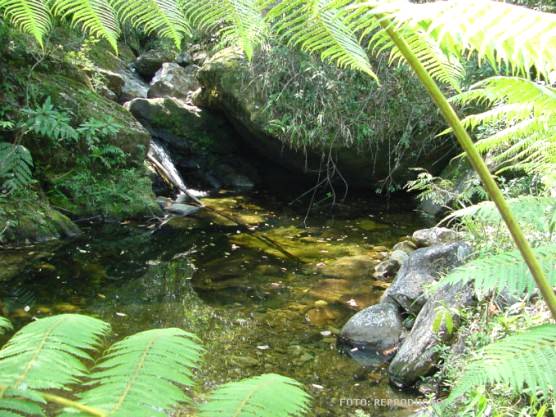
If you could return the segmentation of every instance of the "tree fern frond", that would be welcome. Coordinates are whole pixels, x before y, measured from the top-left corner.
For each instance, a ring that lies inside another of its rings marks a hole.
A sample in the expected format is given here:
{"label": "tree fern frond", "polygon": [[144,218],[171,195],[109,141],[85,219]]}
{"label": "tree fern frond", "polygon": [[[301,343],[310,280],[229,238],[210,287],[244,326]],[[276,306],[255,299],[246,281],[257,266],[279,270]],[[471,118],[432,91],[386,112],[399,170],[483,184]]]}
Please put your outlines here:
{"label": "tree fern frond", "polygon": [[[556,69],[556,18],[554,14],[542,12],[507,3],[488,0],[450,0],[419,4],[413,4],[406,1],[395,1],[388,4],[388,15],[399,23],[421,28],[430,36],[449,54],[465,54],[476,53],[479,59],[488,61],[494,68],[500,69],[507,65],[516,74],[527,77],[531,75],[530,69],[534,67],[539,75],[546,76]],[[375,0],[368,3],[374,4],[381,3]]]}
{"label": "tree fern frond", "polygon": [[208,402],[202,405],[199,412],[200,417],[227,417],[231,416],[240,417],[288,417],[301,416],[308,411],[310,396],[303,390],[298,382],[290,378],[275,374],[265,374],[260,376],[250,378],[237,382],[228,383],[216,389],[211,395]]}
{"label": "tree fern frond", "polygon": [[30,34],[34,37],[41,47],[44,47],[44,36],[48,33],[51,28],[51,20],[49,10],[44,0],[0,0],[0,10],[5,17],[17,28],[22,31]]}
{"label": "tree fern frond", "polygon": [[2,335],[9,331],[13,330],[13,327],[10,321],[7,319],[3,317],[0,317],[0,335]]}
{"label": "tree fern frond", "polygon": [[218,32],[226,43],[238,43],[248,58],[250,59],[253,55],[255,47],[263,40],[266,25],[263,18],[258,0],[224,0],[216,2],[211,0],[192,0],[187,3],[186,10],[186,14],[194,26],[206,31],[210,30]]}
{"label": "tree fern frond", "polygon": [[292,1],[281,2],[276,5],[267,13],[266,18],[271,24],[276,32],[287,40],[289,44],[295,45],[308,52],[320,54],[322,59],[335,62],[341,67],[362,71],[374,78],[378,79],[371,66],[366,51],[359,43],[355,33],[350,26],[342,9],[349,5],[350,0],[313,0],[307,1],[296,0]]}
{"label": "tree fern frond", "polygon": [[86,369],[80,360],[91,358],[86,351],[94,348],[99,344],[99,339],[109,331],[109,325],[101,320],[79,315],[67,314],[40,319],[27,325],[17,332],[0,351],[0,385],[21,389],[64,389],[70,384],[77,382],[78,378],[86,373]]}
{"label": "tree fern frond", "polygon": [[27,186],[33,182],[32,172],[33,162],[31,155],[28,149],[21,145],[14,145],[10,143],[0,142],[0,180],[4,180],[0,184],[1,188],[9,193]]}
{"label": "tree fern frond", "polygon": [[[505,291],[515,295],[531,294],[536,285],[527,266],[521,257],[520,253],[516,250],[473,260],[455,269],[439,281],[438,286],[451,285],[473,281],[476,293],[481,297],[493,290],[498,293]],[[536,248],[533,250],[552,286],[556,286],[556,245],[552,244]]]}
{"label": "tree fern frond", "polygon": [[[188,402],[189,398],[178,385],[190,387],[193,383],[191,379],[192,369],[198,365],[202,350],[195,335],[176,328],[144,331],[128,337],[112,345],[90,376],[92,388],[78,395],[79,401],[85,405],[106,411],[107,416],[128,417],[166,417],[169,411],[180,403]],[[61,414],[65,416],[77,416],[73,411],[69,410]]]}
{"label": "tree fern frond", "polygon": [[39,404],[24,399],[18,398],[10,398],[10,393],[6,394],[0,400],[0,415],[3,417],[25,417],[29,416],[38,417],[45,417],[44,412]]}
{"label": "tree fern frond", "polygon": [[524,388],[534,392],[548,392],[556,387],[556,324],[546,324],[528,329],[520,333],[508,336],[481,349],[465,370],[462,376],[457,380],[456,385],[445,404],[449,404],[475,387],[498,383],[510,386],[513,391],[520,393]]}
{"label": "tree fern frond", "polygon": [[117,42],[120,32],[119,24],[114,11],[109,1],[105,0],[52,0],[52,10],[53,14],[65,18],[69,18],[74,26],[80,26],[83,31],[99,38],[105,38],[116,52],[118,49]]}
{"label": "tree fern frond", "polygon": [[134,27],[142,29],[148,34],[155,33],[160,36],[173,40],[177,48],[181,48],[181,43],[183,38],[191,35],[191,28],[186,17],[183,13],[180,0],[109,0],[116,11],[118,16],[123,23],[128,22]]}

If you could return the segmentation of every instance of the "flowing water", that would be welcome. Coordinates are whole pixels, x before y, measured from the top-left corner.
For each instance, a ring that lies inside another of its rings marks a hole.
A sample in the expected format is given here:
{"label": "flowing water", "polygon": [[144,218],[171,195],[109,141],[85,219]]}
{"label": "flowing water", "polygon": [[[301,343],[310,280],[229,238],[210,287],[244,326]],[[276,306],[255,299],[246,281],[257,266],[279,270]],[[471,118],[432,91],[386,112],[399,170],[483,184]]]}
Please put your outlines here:
{"label": "flowing water", "polygon": [[115,339],[148,328],[178,326],[198,334],[206,348],[204,364],[197,372],[197,385],[194,395],[201,397],[217,384],[267,372],[280,373],[300,380],[314,398],[313,416],[355,416],[356,407],[344,399],[366,399],[372,404],[360,408],[372,416],[403,416],[411,413],[404,400],[390,406],[374,405],[374,400],[414,398],[389,386],[384,369],[365,368],[337,350],[335,335],[348,318],[361,308],[376,303],[387,284],[371,279],[371,271],[386,249],[420,226],[418,218],[392,207],[387,213],[379,204],[356,200],[331,212],[314,213],[303,226],[304,213],[296,211],[266,195],[253,194],[248,196],[223,196],[204,199],[204,203],[239,220],[244,226],[205,210],[193,218],[173,218],[162,225],[116,224],[88,227],[81,238],[23,249],[0,252],[0,306],[3,314],[21,326],[32,318],[67,312],[91,314],[112,323]]}

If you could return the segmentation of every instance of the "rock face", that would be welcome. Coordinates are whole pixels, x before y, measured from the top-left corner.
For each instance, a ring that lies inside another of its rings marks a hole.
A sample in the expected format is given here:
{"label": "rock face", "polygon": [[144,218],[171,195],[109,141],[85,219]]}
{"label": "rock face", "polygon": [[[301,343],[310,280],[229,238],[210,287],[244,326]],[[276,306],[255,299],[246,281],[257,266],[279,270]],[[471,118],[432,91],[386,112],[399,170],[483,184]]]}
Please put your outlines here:
{"label": "rock face", "polygon": [[397,306],[390,304],[377,304],[363,310],[354,315],[343,327],[340,335],[341,341],[351,346],[361,347],[368,351],[377,353],[384,356],[391,355],[398,345],[402,334],[403,324]]}
{"label": "rock face", "polygon": [[[406,134],[400,126],[406,126],[416,110],[428,100],[425,95],[410,99],[400,91],[400,82],[391,78],[393,73],[389,70],[380,74],[384,88],[376,89],[369,84],[369,91],[364,92],[370,103],[376,103],[371,112],[350,108],[339,108],[335,115],[341,124],[348,116],[359,112],[369,115],[369,119],[359,124],[369,126],[356,140],[370,146],[334,146],[331,152],[341,173],[353,187],[368,187],[391,175],[399,183],[405,183],[411,171],[406,168],[418,165],[427,167],[435,171],[442,168],[442,161],[450,156],[450,151],[437,141],[430,140],[439,121],[425,110],[417,128],[410,133],[411,147],[418,152],[401,151],[395,155],[388,150]],[[198,76],[203,88],[202,92],[195,99],[197,105],[222,111],[234,125],[248,145],[262,156],[274,161],[291,173],[308,175],[318,169],[325,148],[327,155],[331,146],[316,142],[304,148],[307,152],[296,150],[286,144],[291,137],[285,137],[275,128],[277,115],[267,112],[269,101],[287,94],[291,99],[301,88],[306,96],[318,95],[318,91],[305,91],[305,87],[296,86],[289,76],[284,75],[283,83],[270,88],[252,76],[253,72],[240,53],[231,48],[216,54],[203,65]],[[382,130],[385,125],[382,119],[391,111],[383,105],[385,101],[400,112],[396,123],[388,124],[386,131]],[[283,108],[281,119],[292,117],[298,102],[276,102],[276,107]],[[296,123],[301,129],[316,135],[316,122],[303,125],[305,118]],[[262,56],[257,58],[272,68],[273,57]],[[299,56],[290,57],[294,65],[299,65],[301,70],[303,57]],[[344,85],[342,92],[360,84],[352,80]],[[403,109],[396,107],[414,98],[416,102]],[[357,106],[355,97],[349,104]],[[292,123],[284,125],[287,132]],[[333,131],[338,132],[336,123]],[[370,82],[364,78],[363,83]],[[283,70],[275,66],[277,71]]]}
{"label": "rock face", "polygon": [[428,229],[423,229],[415,231],[412,237],[417,246],[424,247],[436,245],[445,243],[454,242],[460,240],[460,235],[455,231],[451,229],[440,227],[435,227]]}
{"label": "rock face", "polygon": [[155,75],[151,82],[151,86],[148,92],[148,98],[155,98],[172,97],[179,98],[185,98],[200,87],[200,85],[196,78],[196,67],[190,66],[184,68],[175,63],[164,63],[161,68]]}
{"label": "rock face", "polygon": [[155,74],[162,66],[166,62],[172,62],[175,56],[174,53],[160,49],[154,49],[146,52],[140,55],[135,61],[134,66],[137,72],[149,82]]}
{"label": "rock face", "polygon": [[390,364],[388,371],[391,380],[394,384],[404,387],[410,386],[417,382],[421,376],[426,376],[432,371],[438,360],[437,346],[450,340],[453,335],[448,333],[443,325],[438,334],[433,331],[433,324],[437,316],[439,309],[444,309],[448,307],[454,323],[454,331],[459,325],[459,309],[471,305],[474,301],[472,288],[468,285],[459,285],[440,288],[426,303],[420,312],[410,333],[406,338]]}
{"label": "rock face", "polygon": [[427,296],[425,292],[425,287],[437,280],[441,273],[460,265],[470,253],[470,246],[464,243],[456,242],[455,243],[445,244],[435,246],[427,248],[421,248],[410,254],[407,260],[402,266],[392,284],[384,294],[382,300],[388,303],[394,303],[400,306],[406,311],[414,314],[418,313],[427,300]]}

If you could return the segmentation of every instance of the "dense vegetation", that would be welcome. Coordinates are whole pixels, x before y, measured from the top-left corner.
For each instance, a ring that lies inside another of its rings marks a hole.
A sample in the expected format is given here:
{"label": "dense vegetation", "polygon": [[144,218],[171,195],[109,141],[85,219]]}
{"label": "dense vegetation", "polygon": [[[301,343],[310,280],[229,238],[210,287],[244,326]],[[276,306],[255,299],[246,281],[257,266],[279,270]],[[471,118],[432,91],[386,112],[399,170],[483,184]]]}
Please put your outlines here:
{"label": "dense vegetation", "polygon": [[[372,104],[354,105],[388,74],[387,87],[409,91],[409,85],[419,83],[418,98],[428,92],[427,107],[434,103],[449,126],[442,136],[456,137],[479,180],[460,158],[458,169],[438,178],[424,171],[407,187],[422,192],[421,197],[453,211],[446,218],[475,244],[475,258],[443,278],[438,285],[472,283],[477,297],[484,301],[478,311],[468,311],[460,334],[471,333],[463,354],[443,351],[444,367],[436,377],[453,386],[448,397],[435,410],[442,415],[504,415],[500,405],[506,395],[515,399],[509,415],[555,415],[556,314],[555,231],[556,101],[555,97],[556,45],[556,19],[553,14],[486,0],[451,1],[420,4],[406,2],[300,1],[161,2],[0,0],[0,11],[12,27],[32,35],[39,46],[39,57],[26,55],[27,44],[3,52],[11,66],[21,59],[37,61],[30,76],[0,68],[5,79],[0,125],[7,139],[0,143],[0,179],[2,183],[0,218],[7,217],[14,201],[24,202],[47,190],[49,204],[64,208],[69,215],[123,218],[156,210],[143,166],[148,139],[127,141],[119,133],[128,127],[129,119],[97,118],[84,111],[91,96],[81,85],[71,85],[70,99],[57,103],[52,85],[67,80],[45,79],[40,67],[53,25],[59,21],[107,42],[115,52],[122,49],[118,42],[125,31],[171,39],[178,48],[197,31],[215,34],[218,49],[234,43],[240,46],[267,102],[261,112],[272,121],[269,131],[291,146],[308,150],[316,145],[326,149],[340,142],[347,147],[373,146],[382,128],[365,123]],[[200,350],[193,336],[176,329],[156,330],[132,336],[112,346],[92,372],[77,359],[90,360],[87,350],[95,350],[108,325],[80,316],[53,316],[22,328],[0,352],[0,407],[14,415],[42,415],[41,404],[48,400],[90,415],[140,415],[133,400],[138,398],[150,407],[148,413],[161,413],[187,399],[174,383],[187,387]],[[307,409],[307,397],[293,381],[272,374],[218,388],[209,402],[201,406],[199,415],[218,416],[243,407],[236,416],[299,415]],[[525,301],[513,312],[498,311],[495,318],[487,320],[491,299],[508,295]],[[76,394],[76,403],[42,391],[67,388],[85,377],[91,380],[94,388]],[[89,57],[79,49],[68,54],[50,54],[59,69],[67,69],[71,58],[86,70]],[[415,125],[396,131],[392,154],[411,149]],[[141,388],[160,371],[168,378],[158,397],[149,398]],[[295,48],[320,55],[322,60],[337,64],[343,71],[319,66],[313,58],[294,55]],[[383,106],[378,120],[397,117],[394,109],[404,109],[403,102]],[[438,121],[428,121],[426,109],[415,108],[416,124],[428,129]],[[443,326],[452,332],[452,313],[449,308],[438,316],[437,331]],[[134,386],[123,379],[132,371],[151,367]],[[363,112],[336,121],[337,106],[348,110],[352,107]],[[52,158],[63,158],[62,172],[47,172]],[[28,375],[37,360],[48,363],[44,374]],[[162,344],[151,364],[144,359],[155,342]],[[377,71],[376,62],[386,59],[394,68]],[[119,114],[112,103],[102,101],[99,108]],[[92,90],[104,83],[93,70]],[[9,235],[12,224],[7,219],[0,235]],[[341,100],[341,86],[356,84]],[[319,127],[308,133],[302,129],[305,122]],[[70,327],[47,326],[69,319]],[[171,372],[179,356],[183,370]],[[294,71],[293,91],[285,78]],[[2,28],[4,37],[12,37],[11,28]],[[270,93],[286,83],[279,95]],[[473,76],[466,76],[465,68],[472,68]],[[460,119],[455,108],[467,115]],[[125,395],[112,398],[120,389]]]}

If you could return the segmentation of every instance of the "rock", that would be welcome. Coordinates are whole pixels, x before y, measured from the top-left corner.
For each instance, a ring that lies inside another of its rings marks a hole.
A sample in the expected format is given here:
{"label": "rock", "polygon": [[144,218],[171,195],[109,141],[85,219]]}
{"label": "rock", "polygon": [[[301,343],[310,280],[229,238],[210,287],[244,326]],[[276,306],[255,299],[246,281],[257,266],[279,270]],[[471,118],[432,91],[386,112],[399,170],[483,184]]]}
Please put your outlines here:
{"label": "rock", "polygon": [[361,255],[355,256],[348,256],[335,259],[331,262],[319,267],[318,271],[323,275],[332,277],[345,278],[351,278],[370,277],[372,273],[376,261],[367,256]]}
{"label": "rock", "polygon": [[347,279],[326,279],[319,281],[315,287],[308,292],[311,296],[330,303],[334,303],[339,302],[344,295],[349,291],[350,283]]}
{"label": "rock", "polygon": [[325,305],[327,306],[322,306],[313,308],[307,311],[305,318],[307,322],[316,326],[322,326],[330,322],[333,322],[339,318],[342,314],[338,309],[329,305]]}
{"label": "rock", "polygon": [[149,90],[149,85],[142,80],[135,72],[129,69],[126,69],[122,71],[121,70],[120,74],[124,80],[124,83],[119,100],[122,104],[136,98],[146,98]]}
{"label": "rock", "polygon": [[170,205],[170,206],[166,208],[167,211],[173,214],[181,216],[188,216],[196,213],[201,209],[200,207],[188,205],[188,204],[175,203]]}
{"label": "rock", "polygon": [[390,254],[389,258],[391,261],[396,262],[399,266],[400,267],[408,260],[409,256],[405,251],[399,250],[395,250]]}
{"label": "rock", "polygon": [[176,59],[176,63],[183,67],[185,67],[192,64],[193,63],[193,59],[191,55],[188,51],[183,51],[177,55]]}
{"label": "rock", "polygon": [[138,73],[147,80],[150,80],[155,74],[162,66],[166,62],[172,62],[174,59],[174,53],[160,49],[152,49],[141,54],[135,61],[134,66]]}
{"label": "rock", "polygon": [[409,240],[404,240],[394,245],[393,250],[399,250],[403,251],[408,254],[412,253],[417,247],[415,243]]}
{"label": "rock", "polygon": [[103,77],[105,81],[106,87],[114,93],[116,97],[120,97],[122,94],[122,90],[125,84],[125,81],[121,74],[116,72],[100,68],[97,68],[96,71]]}
{"label": "rock", "polygon": [[454,242],[460,240],[461,236],[455,231],[451,229],[440,227],[432,227],[434,228],[424,229],[418,230],[414,232],[412,238],[418,247],[426,247],[440,244],[445,243]]}
{"label": "rock", "polygon": [[[366,188],[378,183],[392,173],[395,182],[404,183],[416,174],[407,167],[425,166],[437,174],[451,155],[450,147],[433,139],[440,118],[424,109],[418,124],[411,121],[416,107],[426,106],[429,99],[419,93],[419,98],[401,98],[400,80],[393,76],[393,72],[378,62],[383,88],[377,89],[369,84],[367,103],[374,108],[372,112],[363,107],[356,110],[370,116],[363,124],[372,127],[360,135],[361,143],[370,143],[369,148],[343,145],[340,139],[332,150],[329,143],[315,139],[310,146],[300,147],[289,146],[293,141],[302,139],[289,137],[289,126],[276,128],[276,122],[293,115],[306,98],[318,94],[318,83],[305,84],[302,88],[297,81],[291,82],[291,75],[286,68],[276,68],[275,80],[284,80],[269,84],[263,81],[264,77],[253,77],[254,71],[241,52],[231,47],[215,54],[206,61],[199,72],[198,77],[203,89],[195,99],[196,105],[221,111],[227,116],[248,146],[262,157],[277,164],[286,172],[308,180],[313,180],[321,162],[321,156],[325,149],[333,155],[337,169],[353,188]],[[253,62],[272,68],[274,62],[285,62],[283,54],[287,54],[287,61],[300,72],[306,63],[304,56],[296,51],[284,52],[284,48],[269,48],[269,51],[259,51]],[[420,152],[404,152],[398,156],[388,151],[390,144],[399,142],[406,125],[420,125],[411,133],[412,145]],[[346,125],[353,112],[353,104],[357,99],[352,85],[339,81],[338,88],[349,96],[353,95],[355,100],[346,100],[345,105],[337,103],[336,120],[346,120]],[[305,136],[322,136],[322,126],[316,127],[309,120],[319,118],[318,113],[307,116],[308,123],[298,127],[308,132]],[[397,123],[378,128],[391,112],[389,108],[395,107],[400,116]],[[270,97],[279,97],[278,105],[283,114],[274,114],[267,104]],[[404,83],[413,76],[404,73]],[[330,66],[323,65],[323,71],[330,71]],[[390,172],[395,165],[395,173]],[[359,80],[364,84],[368,80]],[[297,94],[302,89],[304,94]]]}
{"label": "rock", "polygon": [[184,68],[175,63],[164,63],[161,68],[155,75],[151,82],[151,86],[148,92],[148,98],[174,97],[179,98],[186,98],[191,92],[201,87],[196,78],[196,67],[191,66]]}
{"label": "rock", "polygon": [[394,352],[399,344],[401,338],[403,327],[398,307],[392,304],[383,303],[371,306],[363,310],[352,316],[342,329],[340,335],[340,341],[346,345],[363,348],[366,352],[379,354],[377,355],[388,357]]}
{"label": "rock", "polygon": [[464,260],[470,253],[471,249],[468,244],[459,242],[445,244],[419,249],[409,255],[408,260],[402,266],[392,284],[384,294],[382,300],[388,303],[395,303],[399,305],[406,311],[414,315],[418,314],[428,297],[425,291],[426,287],[436,281],[440,274],[449,270],[462,264]]}
{"label": "rock", "polygon": [[454,329],[459,328],[459,317],[458,310],[473,304],[474,300],[472,287],[468,284],[462,285],[449,286],[441,288],[428,300],[417,317],[413,327],[393,359],[388,369],[389,377],[394,384],[401,387],[407,387],[412,385],[422,377],[428,375],[434,368],[437,362],[439,353],[438,346],[449,342],[453,335],[448,333],[444,326],[438,334],[433,331],[433,324],[437,316],[439,307],[444,309],[448,306],[453,319]]}
{"label": "rock", "polygon": [[392,277],[398,271],[400,267],[399,263],[389,258],[388,258],[376,265],[374,270],[373,277],[377,279],[386,279]]}
{"label": "rock", "polygon": [[193,52],[191,56],[192,60],[193,63],[197,65],[203,65],[206,61],[208,59],[209,55],[206,51],[200,50],[199,51]]}

